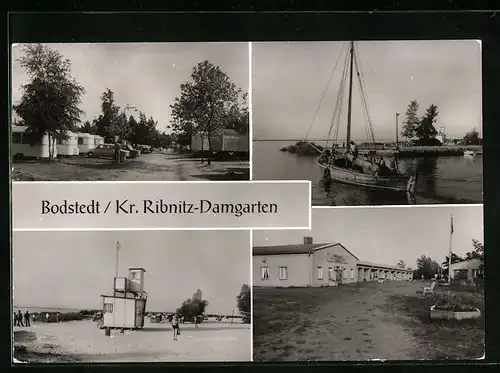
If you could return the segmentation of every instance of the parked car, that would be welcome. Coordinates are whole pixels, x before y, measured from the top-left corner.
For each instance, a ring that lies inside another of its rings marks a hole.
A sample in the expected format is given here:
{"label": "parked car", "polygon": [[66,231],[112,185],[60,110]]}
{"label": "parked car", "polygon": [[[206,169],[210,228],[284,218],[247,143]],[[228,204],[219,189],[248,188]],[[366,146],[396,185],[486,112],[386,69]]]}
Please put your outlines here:
{"label": "parked car", "polygon": [[[115,151],[114,144],[99,144],[93,150],[89,151],[88,155],[89,157],[104,158],[114,158],[115,155]],[[123,149],[121,150],[126,152],[126,157],[130,157],[130,153],[127,149]]]}
{"label": "parked car", "polygon": [[130,145],[124,145],[126,146],[122,146],[122,149],[129,151],[129,156],[130,158],[134,158],[138,157],[141,153],[141,150],[137,149],[135,149]]}
{"label": "parked car", "polygon": [[143,154],[150,154],[152,151],[150,146],[148,145],[140,145],[140,149]]}

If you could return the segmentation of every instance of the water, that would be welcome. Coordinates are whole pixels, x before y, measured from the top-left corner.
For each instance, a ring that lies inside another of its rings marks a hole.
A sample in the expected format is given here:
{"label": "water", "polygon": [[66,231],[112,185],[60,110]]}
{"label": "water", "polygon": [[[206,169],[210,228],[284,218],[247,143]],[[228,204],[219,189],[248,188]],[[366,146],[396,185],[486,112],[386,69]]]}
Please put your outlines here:
{"label": "water", "polygon": [[[317,157],[299,156],[285,152],[280,152],[280,148],[290,145],[296,142],[276,141],[254,141],[252,152],[252,179],[257,180],[312,180],[312,204],[316,206],[369,205],[409,204],[404,193],[399,193],[375,191],[324,180],[322,170],[316,165]],[[417,169],[416,204],[433,204],[482,203],[483,164],[481,155],[474,158],[459,156],[440,156],[438,157],[404,158],[400,159],[400,171],[405,172],[411,169]]]}

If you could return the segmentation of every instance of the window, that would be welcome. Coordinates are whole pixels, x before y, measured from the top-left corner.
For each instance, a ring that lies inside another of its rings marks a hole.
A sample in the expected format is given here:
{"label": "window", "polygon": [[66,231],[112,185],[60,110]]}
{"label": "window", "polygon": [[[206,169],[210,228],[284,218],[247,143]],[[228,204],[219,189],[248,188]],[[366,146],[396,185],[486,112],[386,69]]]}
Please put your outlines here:
{"label": "window", "polygon": [[351,268],[350,271],[350,278],[353,279],[354,279],[354,269]]}
{"label": "window", "polygon": [[282,280],[287,280],[288,278],[288,274],[287,267],[279,267],[279,279]]}
{"label": "window", "polygon": [[323,280],[323,268],[320,266],[318,266],[317,269],[317,279],[319,280]]}
{"label": "window", "polygon": [[333,273],[333,269],[332,267],[328,267],[328,278],[329,280],[333,280],[335,279]]}
{"label": "window", "polygon": [[83,138],[82,137],[78,137],[78,145],[83,145]]}
{"label": "window", "polygon": [[62,139],[58,138],[56,138],[56,145],[62,145]]}
{"label": "window", "polygon": [[104,312],[107,313],[113,313],[113,304],[111,303],[105,303],[104,306]]}
{"label": "window", "polygon": [[261,267],[261,280],[265,280],[269,279],[269,267],[265,266],[266,267]]}

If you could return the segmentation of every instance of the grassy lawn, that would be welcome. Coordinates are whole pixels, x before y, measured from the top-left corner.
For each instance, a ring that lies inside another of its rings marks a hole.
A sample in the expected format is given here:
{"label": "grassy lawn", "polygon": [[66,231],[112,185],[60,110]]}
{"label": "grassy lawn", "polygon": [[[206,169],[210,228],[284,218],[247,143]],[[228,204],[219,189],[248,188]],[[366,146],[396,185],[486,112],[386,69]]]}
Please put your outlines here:
{"label": "grassy lawn", "polygon": [[[421,293],[424,284],[419,282],[400,282],[394,281],[382,283],[362,283],[342,286],[337,288],[296,288],[254,289],[254,359],[258,361],[327,360],[353,360],[386,359],[390,360],[479,358],[484,354],[484,319],[456,322],[430,322],[429,309],[434,302],[433,298],[424,298]],[[482,297],[477,295],[477,305],[483,310]],[[459,294],[463,289],[450,289]],[[436,294],[445,290],[437,288]]]}

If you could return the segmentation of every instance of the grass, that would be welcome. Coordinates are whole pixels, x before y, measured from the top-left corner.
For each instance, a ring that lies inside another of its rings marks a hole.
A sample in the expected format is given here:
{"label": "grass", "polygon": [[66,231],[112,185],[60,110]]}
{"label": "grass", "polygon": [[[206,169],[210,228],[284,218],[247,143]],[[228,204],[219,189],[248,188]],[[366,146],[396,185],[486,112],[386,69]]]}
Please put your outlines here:
{"label": "grass", "polygon": [[482,293],[458,287],[444,289],[436,288],[436,297],[422,297],[423,283],[417,282],[389,281],[380,284],[373,282],[359,283],[332,288],[255,288],[253,293],[254,299],[254,359],[258,361],[279,360],[365,360],[375,358],[383,358],[391,360],[424,359],[473,359],[481,357],[484,352],[484,317],[474,320],[452,321],[435,321],[430,319],[430,308],[442,294],[450,290],[458,296],[466,298],[483,312],[484,300]]}

